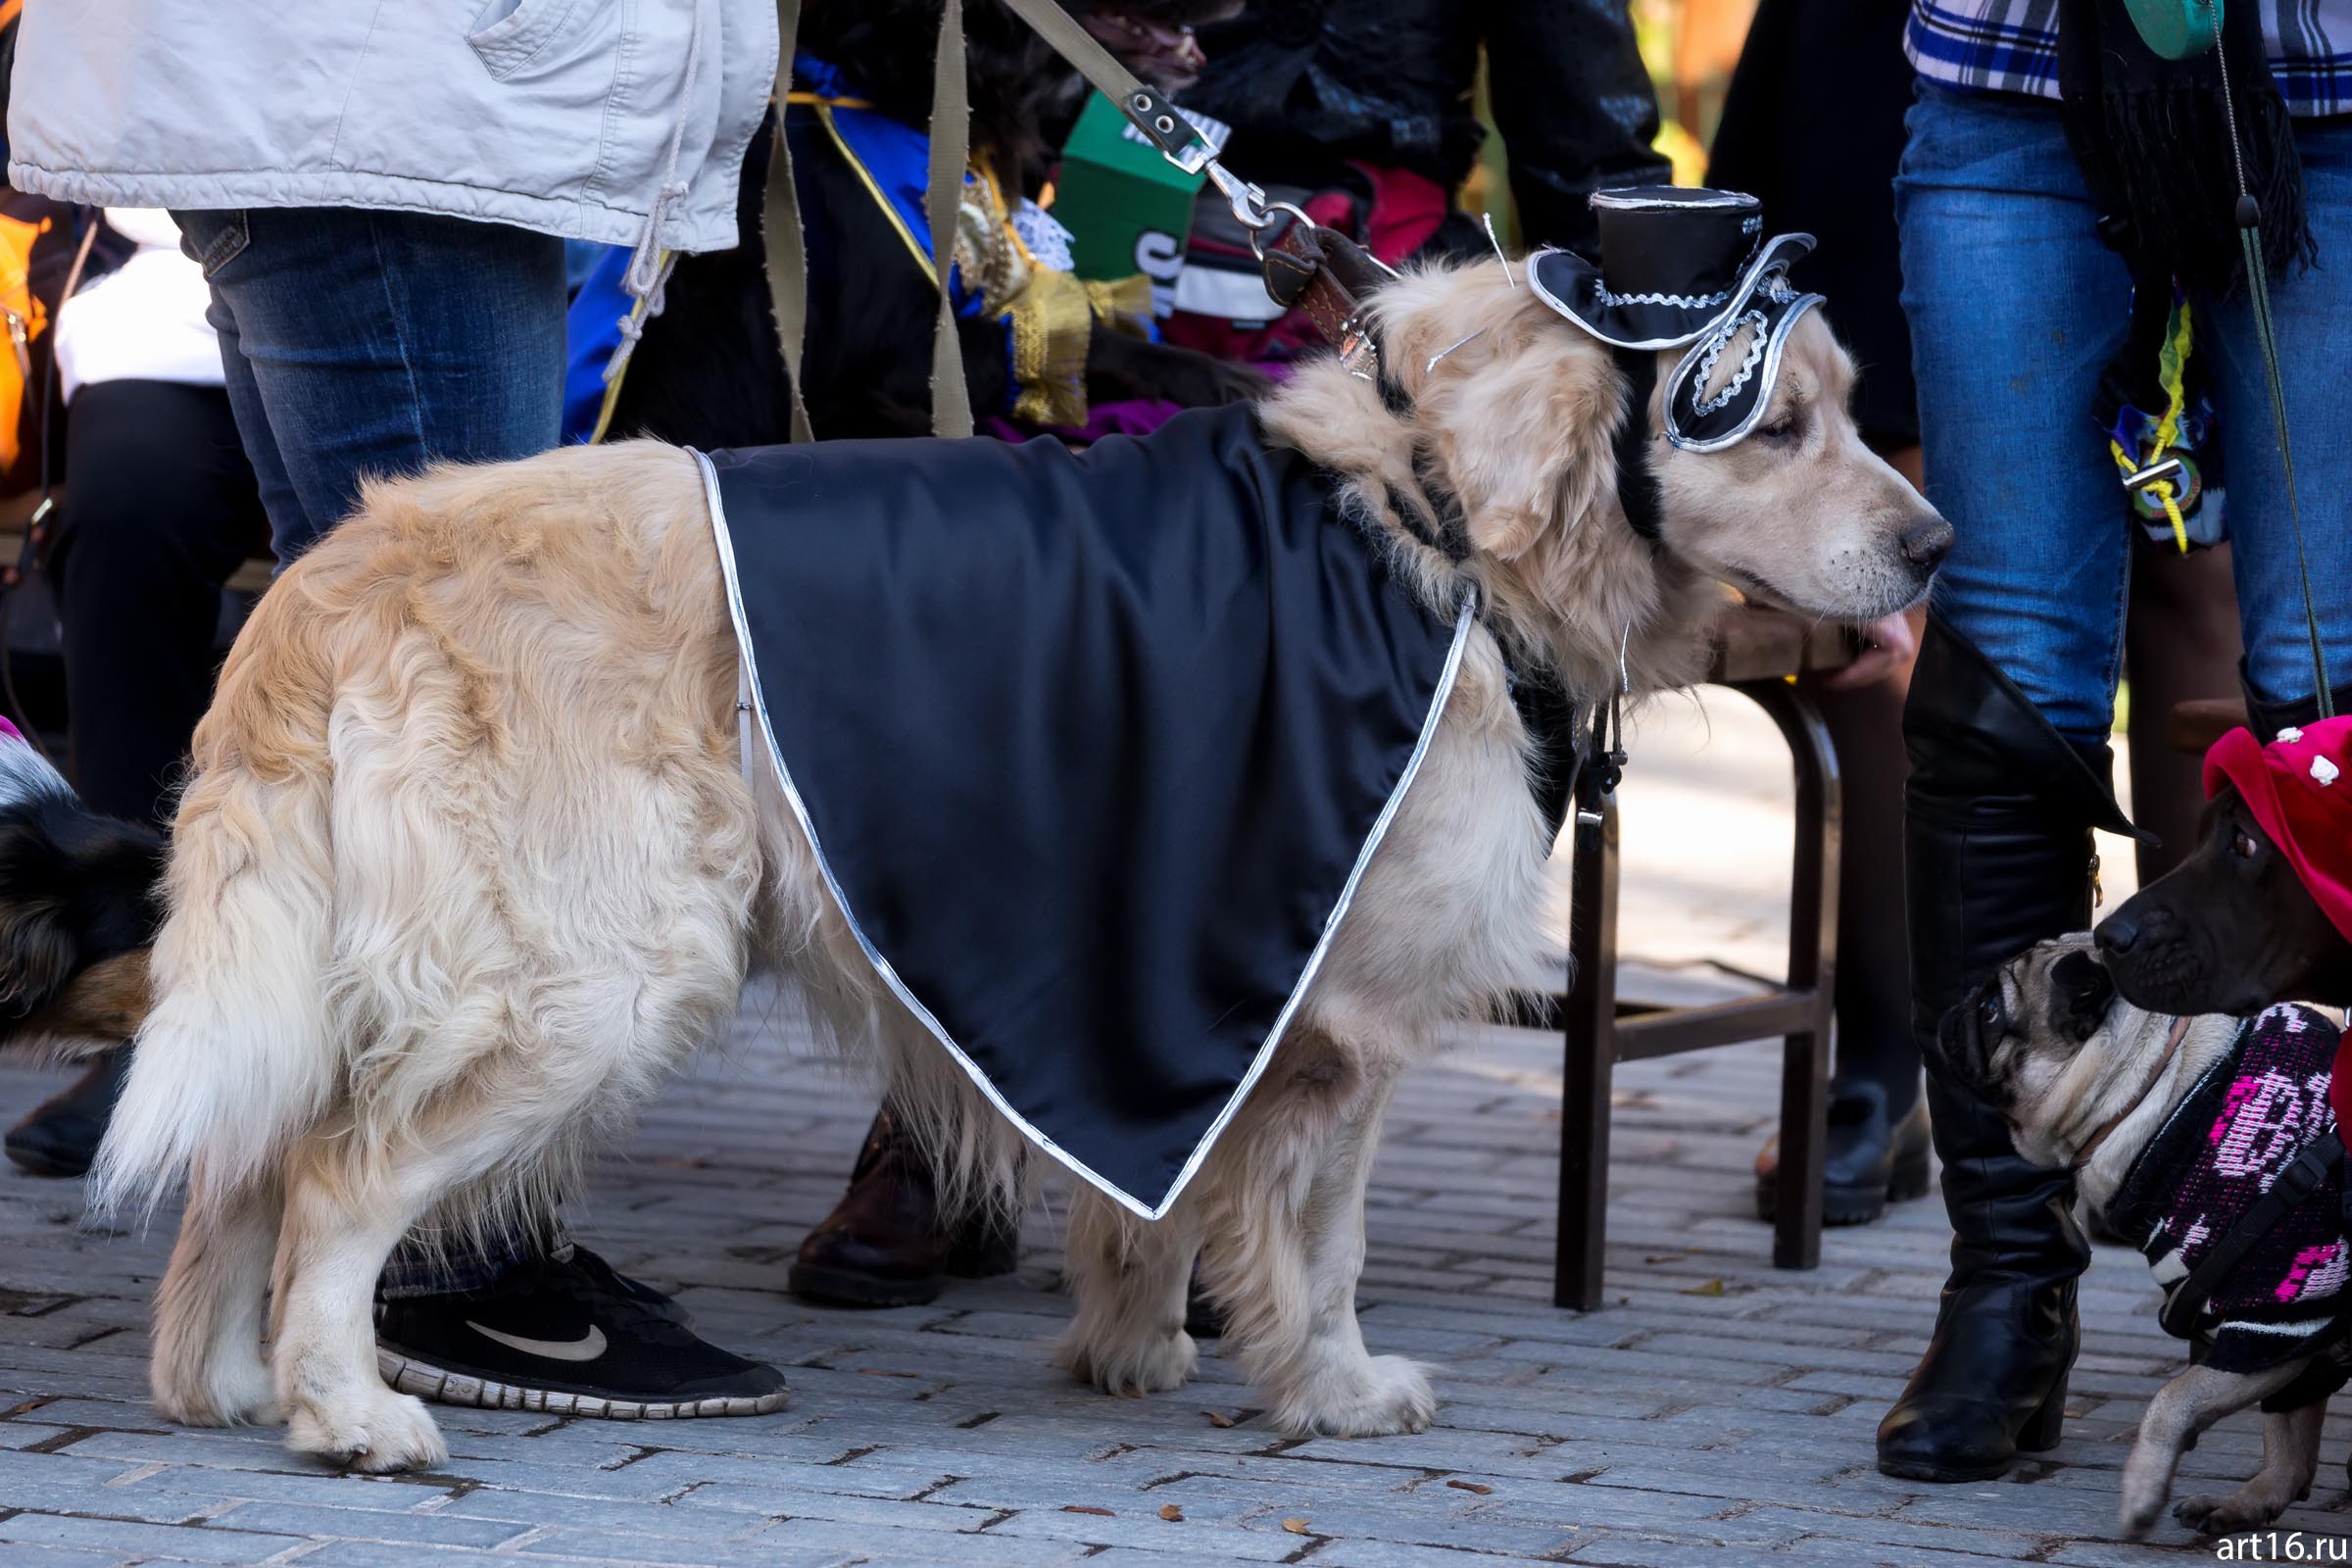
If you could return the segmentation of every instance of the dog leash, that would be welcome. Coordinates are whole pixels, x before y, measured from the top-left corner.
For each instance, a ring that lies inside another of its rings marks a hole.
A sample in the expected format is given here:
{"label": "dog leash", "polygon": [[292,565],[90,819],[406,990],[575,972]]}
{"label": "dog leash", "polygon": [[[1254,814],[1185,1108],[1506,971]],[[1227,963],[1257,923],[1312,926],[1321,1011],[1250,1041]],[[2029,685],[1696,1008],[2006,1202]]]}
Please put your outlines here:
{"label": "dog leash", "polygon": [[2238,190],[2234,218],[2238,227],[2257,340],[2260,349],[2278,447],[2284,477],[2315,680],[2318,713],[2324,719],[2334,716],[2333,703],[2305,551],[2283,386],[2267,280],[2267,261],[2261,239],[2261,206],[2248,187],[2222,32],[2222,8],[2218,3],[2209,8],[2224,105]]}
{"label": "dog leash", "polygon": [[[1374,384],[1391,413],[1409,407],[1411,399],[1382,360],[1367,304],[1373,292],[1399,275],[1350,237],[1320,223],[1297,205],[1269,201],[1263,189],[1222,166],[1213,149],[1173,103],[1141,81],[1054,0],[1003,0],[1054,50],[1115,106],[1145,141],[1185,173],[1204,174],[1226,199],[1234,220],[1248,232],[1268,295],[1282,310],[1298,310],[1330,345],[1348,373]],[[1556,834],[1574,800],[1581,828],[1598,829],[1604,795],[1614,791],[1626,763],[1621,717],[1622,688],[1585,713],[1552,677],[1511,669],[1511,699],[1539,751],[1562,755],[1566,767],[1532,784],[1540,808]],[[1619,500],[1635,532],[1656,544],[1660,497],[1645,458],[1647,407],[1656,372],[1654,354],[1617,357],[1628,383],[1627,413],[1616,441]],[[1452,554],[1443,538],[1434,547]]]}
{"label": "dog leash", "polygon": [[1264,189],[1224,168],[1214,149],[1168,98],[1143,82],[1054,0],[1004,0],[1049,46],[1109,100],[1142,137],[1170,164],[1187,174],[1203,174],[1225,196],[1234,218],[1249,234],[1270,294],[1283,309],[1300,308],[1352,373],[1385,382],[1362,303],[1371,290],[1397,275],[1345,234],[1320,225],[1294,204],[1268,201]]}

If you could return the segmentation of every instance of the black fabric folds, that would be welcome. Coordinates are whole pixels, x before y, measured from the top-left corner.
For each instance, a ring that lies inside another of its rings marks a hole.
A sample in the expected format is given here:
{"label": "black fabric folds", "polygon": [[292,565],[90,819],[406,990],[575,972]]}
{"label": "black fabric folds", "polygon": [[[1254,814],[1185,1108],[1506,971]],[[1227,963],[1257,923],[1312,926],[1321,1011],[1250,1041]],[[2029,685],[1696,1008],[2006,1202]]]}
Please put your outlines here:
{"label": "black fabric folds", "polygon": [[1041,1146],[1141,1213],[1162,1210],[1251,1077],[1410,772],[1449,673],[1460,621],[1434,616],[1402,588],[1301,454],[1268,447],[1249,409],[1189,412],[1146,439],[1112,437],[1076,456],[1053,441],[836,442],[713,454],[721,540],[766,729],[835,887],[870,955]]}

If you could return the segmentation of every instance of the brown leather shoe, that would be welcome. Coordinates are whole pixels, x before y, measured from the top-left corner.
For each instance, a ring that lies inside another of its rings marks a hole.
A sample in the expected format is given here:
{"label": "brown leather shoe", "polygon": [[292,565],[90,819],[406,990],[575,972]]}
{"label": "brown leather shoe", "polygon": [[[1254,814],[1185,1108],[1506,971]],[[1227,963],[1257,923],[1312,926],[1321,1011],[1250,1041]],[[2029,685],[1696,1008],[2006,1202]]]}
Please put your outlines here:
{"label": "brown leather shoe", "polygon": [[877,1114],[853,1171],[850,1187],[834,1210],[805,1238],[789,1275],[789,1289],[802,1298],[833,1305],[879,1307],[928,1303],[939,1296],[949,1277],[980,1278],[1011,1272],[1018,1260],[1018,1224],[989,1209],[949,1222],[940,1212],[934,1175],[913,1140],[903,1132],[887,1104]]}

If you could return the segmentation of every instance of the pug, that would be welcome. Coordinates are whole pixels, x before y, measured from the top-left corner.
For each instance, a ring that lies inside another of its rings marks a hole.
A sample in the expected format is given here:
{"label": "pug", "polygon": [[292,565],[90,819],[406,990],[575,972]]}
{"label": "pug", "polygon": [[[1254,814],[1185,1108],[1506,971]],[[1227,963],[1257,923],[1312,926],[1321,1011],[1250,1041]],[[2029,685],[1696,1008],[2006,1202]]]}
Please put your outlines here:
{"label": "pug", "polygon": [[[2340,1032],[2327,1017],[2303,1005],[2278,1004],[2250,1017],[2150,1013],[2121,997],[2086,932],[2038,944],[1995,971],[1943,1018],[1931,1066],[2003,1113],[2020,1155],[2038,1164],[2074,1169],[2081,1194],[2114,1230],[2142,1250],[2166,1296],[2166,1328],[2199,1342],[2204,1353],[2152,1399],[2124,1471],[2120,1526],[2127,1539],[2145,1537],[2165,1505],[2180,1457],[2213,1422],[2258,1401],[2265,1411],[2263,1466],[2236,1494],[2185,1498],[2175,1517],[2205,1535],[2266,1527],[2310,1491],[2327,1401],[2349,1375],[2339,1351],[2352,1327],[2338,1146],[2328,1093]],[[2198,1272],[2211,1256],[2238,1258]]]}

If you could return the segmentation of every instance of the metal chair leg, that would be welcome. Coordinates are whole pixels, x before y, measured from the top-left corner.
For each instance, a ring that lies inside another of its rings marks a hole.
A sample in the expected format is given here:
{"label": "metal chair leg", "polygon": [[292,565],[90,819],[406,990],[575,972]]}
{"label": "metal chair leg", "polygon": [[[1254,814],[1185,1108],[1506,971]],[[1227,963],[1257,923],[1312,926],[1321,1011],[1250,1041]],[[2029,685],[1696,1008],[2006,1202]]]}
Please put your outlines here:
{"label": "metal chair leg", "polygon": [[1795,682],[1777,680],[1743,683],[1738,687],[1774,718],[1790,750],[1795,781],[1788,988],[1812,994],[1811,1027],[1786,1035],[1781,1105],[1780,1177],[1777,1186],[1774,1261],[1780,1267],[1809,1268],[1819,1265],[1830,1048],[1834,1018],[1838,879],[1841,843],[1841,784],[1834,745],[1818,710]]}
{"label": "metal chair leg", "polygon": [[1590,1312],[1601,1304],[1605,1244],[1611,1086],[1616,1052],[1615,1033],[1619,824],[1614,793],[1601,795],[1598,812],[1578,811],[1574,827],[1570,933],[1570,987],[1566,998],[1560,1174],[1554,1305]]}

